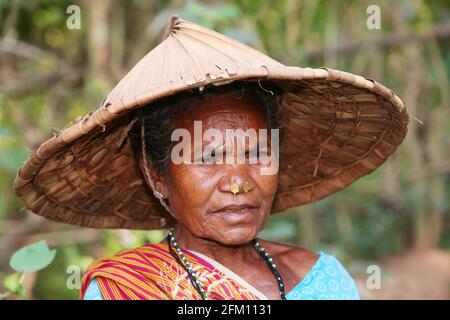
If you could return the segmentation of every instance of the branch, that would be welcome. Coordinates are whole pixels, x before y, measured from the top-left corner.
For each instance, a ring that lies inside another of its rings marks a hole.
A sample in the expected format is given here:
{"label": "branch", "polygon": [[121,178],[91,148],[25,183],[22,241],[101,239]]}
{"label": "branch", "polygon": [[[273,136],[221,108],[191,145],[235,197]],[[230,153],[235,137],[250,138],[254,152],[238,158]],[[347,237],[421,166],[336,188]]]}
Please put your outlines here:
{"label": "branch", "polygon": [[423,42],[435,39],[446,39],[450,38],[450,24],[446,23],[436,25],[436,26],[427,32],[422,33],[420,34],[411,32],[407,33],[398,33],[384,36],[373,40],[367,41],[356,42],[344,44],[342,46],[331,48],[322,48],[313,50],[306,54],[306,58],[313,60],[323,59],[325,52],[333,52],[337,54],[350,54],[358,51],[363,47],[377,47],[381,48],[404,45],[405,43],[414,42]]}
{"label": "branch", "polygon": [[57,56],[50,52],[44,50],[32,45],[12,38],[6,37],[0,41],[0,52],[15,55],[26,59],[33,60],[38,62],[44,59],[54,60],[56,61],[60,59]]}
{"label": "branch", "polygon": [[50,87],[55,84],[63,80],[70,78],[77,79],[81,77],[81,72],[70,68],[65,68],[65,69],[42,75],[34,76],[30,76],[26,75],[22,76],[19,80],[5,84],[0,87],[0,91],[10,96],[19,96],[24,94],[28,94],[29,92],[39,90]]}

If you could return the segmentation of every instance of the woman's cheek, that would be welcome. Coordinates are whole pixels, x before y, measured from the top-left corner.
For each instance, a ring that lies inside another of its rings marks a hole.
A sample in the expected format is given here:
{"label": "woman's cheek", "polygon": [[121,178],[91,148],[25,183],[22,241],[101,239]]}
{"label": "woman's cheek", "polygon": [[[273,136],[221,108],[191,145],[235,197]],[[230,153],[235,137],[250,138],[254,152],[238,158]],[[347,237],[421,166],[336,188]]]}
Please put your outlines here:
{"label": "woman's cheek", "polygon": [[203,216],[207,206],[210,195],[211,195],[215,185],[214,180],[214,170],[206,170],[198,165],[191,165],[186,164],[182,165],[172,166],[171,173],[170,193],[177,203],[173,203],[179,213],[184,215],[188,213],[191,217],[200,218],[196,216]]}
{"label": "woman's cheek", "polygon": [[274,174],[267,175],[261,174],[260,170],[259,172],[260,167],[253,169],[253,178],[256,182],[258,184],[259,188],[264,196],[267,197],[273,196],[275,195],[277,191],[279,175],[278,173]]}

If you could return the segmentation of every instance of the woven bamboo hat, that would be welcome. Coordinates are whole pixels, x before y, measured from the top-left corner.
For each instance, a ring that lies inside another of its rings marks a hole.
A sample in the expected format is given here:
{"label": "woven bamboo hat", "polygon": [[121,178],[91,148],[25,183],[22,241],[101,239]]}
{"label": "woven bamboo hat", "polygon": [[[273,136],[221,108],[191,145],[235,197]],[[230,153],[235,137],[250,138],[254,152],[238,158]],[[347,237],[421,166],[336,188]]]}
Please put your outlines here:
{"label": "woven bamboo hat", "polygon": [[321,199],[341,189],[380,166],[402,141],[406,135],[409,117],[403,102],[391,90],[376,82],[353,74],[326,68],[317,69],[286,66],[250,47],[221,34],[174,16],[166,28],[162,42],[147,54],[115,87],[97,110],[82,117],[41,145],[18,171],[14,184],[16,193],[30,210],[49,219],[87,227],[102,228],[156,229],[170,226],[173,221],[146,185],[131,148],[128,136],[132,121],[130,111],[167,96],[190,89],[202,89],[209,84],[222,85],[238,80],[252,81],[263,80],[272,82],[283,91],[278,100],[285,114],[284,137],[280,144],[280,159],[278,192],[273,204],[272,213]]}

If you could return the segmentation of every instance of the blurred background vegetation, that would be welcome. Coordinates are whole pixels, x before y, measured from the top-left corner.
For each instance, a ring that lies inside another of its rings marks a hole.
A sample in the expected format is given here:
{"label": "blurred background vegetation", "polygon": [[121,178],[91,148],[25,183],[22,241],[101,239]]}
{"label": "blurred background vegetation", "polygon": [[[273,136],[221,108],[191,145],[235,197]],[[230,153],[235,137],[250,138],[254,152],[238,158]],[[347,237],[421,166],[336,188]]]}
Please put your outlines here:
{"label": "blurred background vegetation", "polygon": [[[7,262],[13,252],[24,245],[43,240],[57,250],[54,262],[43,271],[27,273],[23,283],[30,299],[78,299],[79,290],[67,288],[68,266],[75,265],[83,269],[95,259],[144,243],[160,241],[166,231],[97,230],[63,225],[43,219],[25,210],[11,188],[15,173],[34,149],[73,119],[97,108],[111,88],[138,60],[159,43],[165,25],[172,14],[214,29],[255,47],[287,65],[335,68],[373,78],[394,90],[405,102],[412,117],[407,137],[395,154],[377,171],[320,202],[292,209],[273,217],[261,237],[335,254],[356,278],[363,298],[450,298],[450,84],[450,0],[343,1],[331,0],[298,0],[276,1],[242,0],[217,1],[159,0],[51,0],[17,1],[0,1],[0,293],[2,279],[13,272]],[[382,267],[381,290],[366,290],[366,269],[371,263]],[[369,30],[366,25],[368,6],[374,4],[381,8],[381,30]],[[81,8],[81,29],[69,30],[66,25],[68,7],[74,4]]]}

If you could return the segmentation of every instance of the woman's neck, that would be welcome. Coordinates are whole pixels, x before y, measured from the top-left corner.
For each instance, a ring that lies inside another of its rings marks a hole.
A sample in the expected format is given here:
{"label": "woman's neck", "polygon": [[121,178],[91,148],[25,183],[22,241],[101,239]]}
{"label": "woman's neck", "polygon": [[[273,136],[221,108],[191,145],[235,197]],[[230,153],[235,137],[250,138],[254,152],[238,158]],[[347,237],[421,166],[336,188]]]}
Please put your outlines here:
{"label": "woman's neck", "polygon": [[177,224],[174,228],[173,234],[178,244],[177,246],[201,253],[223,264],[227,265],[235,263],[242,263],[243,261],[247,261],[260,258],[251,242],[237,245],[225,245],[210,239],[196,237],[196,236],[190,233],[188,229],[181,225]]}

